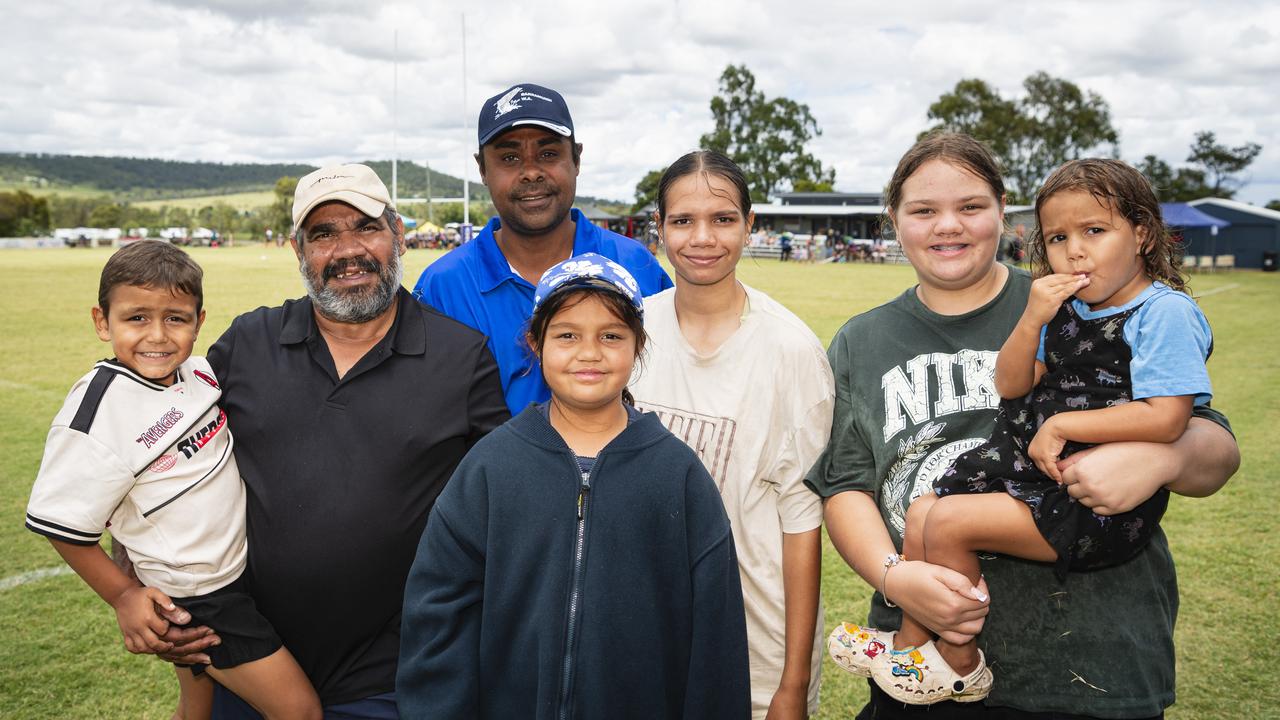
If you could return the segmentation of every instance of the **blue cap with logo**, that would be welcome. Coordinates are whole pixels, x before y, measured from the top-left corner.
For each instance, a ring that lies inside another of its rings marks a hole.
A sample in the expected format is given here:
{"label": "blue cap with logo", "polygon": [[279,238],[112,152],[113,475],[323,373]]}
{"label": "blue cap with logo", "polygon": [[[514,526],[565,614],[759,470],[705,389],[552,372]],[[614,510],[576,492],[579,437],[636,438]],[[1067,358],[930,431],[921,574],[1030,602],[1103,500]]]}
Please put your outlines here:
{"label": "blue cap with logo", "polygon": [[519,125],[536,125],[550,130],[562,136],[568,137],[573,135],[573,123],[566,103],[561,95],[554,90],[534,84],[526,83],[516,85],[486,101],[481,108],[477,125],[479,145],[484,146],[502,132]]}
{"label": "blue cap with logo", "polygon": [[630,272],[617,262],[596,253],[584,253],[549,268],[542,276],[535,292],[533,312],[535,313],[545,300],[557,293],[580,287],[596,287],[621,294],[629,301],[639,314],[643,317],[643,299],[637,282]]}

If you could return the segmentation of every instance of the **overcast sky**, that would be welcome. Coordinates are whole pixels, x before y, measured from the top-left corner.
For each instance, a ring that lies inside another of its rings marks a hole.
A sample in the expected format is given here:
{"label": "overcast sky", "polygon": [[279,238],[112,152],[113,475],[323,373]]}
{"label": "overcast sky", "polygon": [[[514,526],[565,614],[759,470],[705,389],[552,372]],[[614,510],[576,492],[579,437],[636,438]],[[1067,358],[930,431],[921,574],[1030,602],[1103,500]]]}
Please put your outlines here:
{"label": "overcast sky", "polygon": [[[926,121],[927,106],[965,76],[981,78],[1012,97],[1026,76],[1040,69],[1099,93],[1109,102],[1125,160],[1156,154],[1175,166],[1184,160],[1195,132],[1207,128],[1232,147],[1252,140],[1265,146],[1238,198],[1260,204],[1280,197],[1280,4],[1273,1],[931,2],[657,0],[616,4],[565,0],[377,3],[328,0],[119,0],[109,3],[1,0],[0,151],[143,156],[186,160],[318,163],[399,156],[460,177],[475,147],[475,118],[482,100],[522,81],[560,89],[569,103],[584,153],[579,193],[629,201],[641,176],[696,147],[699,136],[712,127],[708,103],[727,63],[746,63],[768,97],[783,95],[808,104],[823,131],[811,149],[836,171],[837,190],[879,190]],[[393,92],[393,31],[398,30],[398,93]],[[462,11],[466,10],[466,103],[463,90]]]}

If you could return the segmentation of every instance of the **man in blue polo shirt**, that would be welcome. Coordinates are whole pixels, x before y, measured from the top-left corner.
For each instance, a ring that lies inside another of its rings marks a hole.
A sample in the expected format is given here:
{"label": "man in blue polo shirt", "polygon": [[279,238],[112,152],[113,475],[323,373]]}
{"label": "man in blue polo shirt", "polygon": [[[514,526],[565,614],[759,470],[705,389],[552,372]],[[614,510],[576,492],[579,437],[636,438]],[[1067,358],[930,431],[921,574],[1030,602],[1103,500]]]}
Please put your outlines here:
{"label": "man in blue polo shirt", "polygon": [[572,119],[561,95],[552,89],[527,83],[514,86],[484,102],[478,120],[479,151],[475,156],[483,182],[489,189],[497,213],[472,241],[446,254],[423,271],[413,293],[419,300],[484,333],[499,366],[505,398],[513,416],[530,403],[546,401],[550,396],[538,363],[524,341],[525,325],[531,313],[535,287],[546,269],[575,255],[593,251],[619,262],[633,274],[646,297],[673,285],[653,255],[641,243],[594,225],[573,208],[582,145],[575,142]]}

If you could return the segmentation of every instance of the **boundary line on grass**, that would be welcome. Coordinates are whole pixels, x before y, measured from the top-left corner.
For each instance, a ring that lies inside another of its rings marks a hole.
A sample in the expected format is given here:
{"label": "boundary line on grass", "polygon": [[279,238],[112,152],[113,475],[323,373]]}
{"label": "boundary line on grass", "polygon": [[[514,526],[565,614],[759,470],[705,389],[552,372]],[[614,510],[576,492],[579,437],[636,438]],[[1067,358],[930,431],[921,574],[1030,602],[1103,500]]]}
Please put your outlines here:
{"label": "boundary line on grass", "polygon": [[1237,283],[1231,283],[1197,294],[1196,297],[1206,297],[1231,290],[1241,287],[1241,285]]}
{"label": "boundary line on grass", "polygon": [[65,395],[60,395],[58,392],[46,389],[32,384],[0,378],[0,389],[29,392],[44,397],[60,397],[65,398]]}
{"label": "boundary line on grass", "polygon": [[8,590],[22,585],[49,578],[73,574],[73,570],[68,566],[63,565],[39,569],[0,579],[0,592]]}

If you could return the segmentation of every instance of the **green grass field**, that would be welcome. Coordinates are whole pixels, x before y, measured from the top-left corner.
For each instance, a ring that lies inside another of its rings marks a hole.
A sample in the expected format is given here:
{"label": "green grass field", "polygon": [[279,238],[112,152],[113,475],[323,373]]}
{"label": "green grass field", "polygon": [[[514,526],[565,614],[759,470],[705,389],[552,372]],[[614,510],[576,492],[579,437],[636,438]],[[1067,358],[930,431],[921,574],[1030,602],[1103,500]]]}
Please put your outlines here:
{"label": "green grass field", "polygon": [[[1217,349],[1210,363],[1217,406],[1231,417],[1244,454],[1244,466],[1228,486],[1211,499],[1174,499],[1164,521],[1180,570],[1183,604],[1178,626],[1179,699],[1168,715],[1174,719],[1276,717],[1280,701],[1277,642],[1280,620],[1274,597],[1280,586],[1280,540],[1277,536],[1275,504],[1266,499],[1265,482],[1280,473],[1280,452],[1275,441],[1280,415],[1275,389],[1280,382],[1280,335],[1273,315],[1280,299],[1280,274],[1238,273],[1194,277],[1192,286],[1215,329]],[[71,383],[110,350],[93,335],[88,317],[107,250],[13,251],[0,252],[0,267],[10,274],[10,289],[0,296],[0,449],[0,544],[13,550],[0,556],[0,580],[60,565],[47,541],[22,528],[24,510],[49,423]],[[75,576],[62,575],[0,584],[0,718],[167,718],[176,700],[176,684],[166,664],[124,652],[110,609]],[[802,265],[745,259],[739,268],[742,279],[794,309],[826,343],[849,316],[889,300],[915,281],[906,266]],[[196,350],[202,354],[236,315],[260,305],[272,305],[302,292],[293,255],[288,249],[254,247],[191,250],[206,271],[207,321]],[[824,553],[823,589],[827,629],[840,620],[865,620],[868,590],[827,544]],[[866,696],[864,684],[826,662],[821,718],[850,717]],[[411,281],[438,253],[413,250],[406,258],[406,277]]]}
{"label": "green grass field", "polygon": [[140,201],[132,203],[137,207],[155,209],[167,206],[173,208],[184,208],[193,212],[220,203],[226,204],[240,211],[254,210],[262,207],[271,205],[275,198],[273,190],[260,190],[235,193]]}

